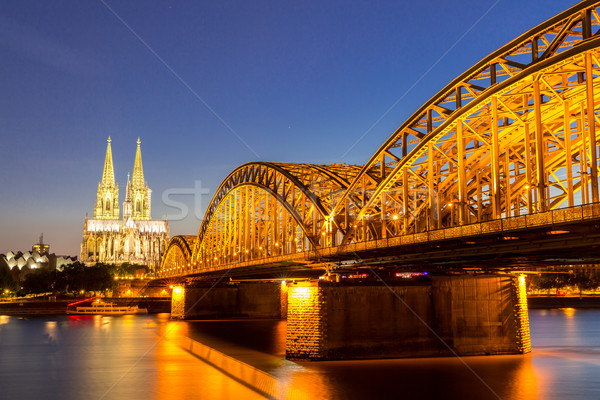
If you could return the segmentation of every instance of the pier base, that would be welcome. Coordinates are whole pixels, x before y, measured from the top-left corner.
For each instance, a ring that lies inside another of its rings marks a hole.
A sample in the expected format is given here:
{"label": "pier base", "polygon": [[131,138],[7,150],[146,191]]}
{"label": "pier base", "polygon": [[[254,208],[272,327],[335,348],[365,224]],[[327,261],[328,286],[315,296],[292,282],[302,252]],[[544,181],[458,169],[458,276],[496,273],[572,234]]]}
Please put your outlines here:
{"label": "pier base", "polygon": [[244,318],[282,318],[281,283],[259,282],[237,282],[219,285],[214,287],[209,283],[204,284],[200,283],[193,286],[175,286],[173,290],[171,308],[171,318],[184,319]]}
{"label": "pier base", "polygon": [[463,275],[433,277],[430,282],[421,284],[385,286],[364,284],[352,285],[320,281],[312,283],[291,284],[288,288],[288,302],[286,350],[286,359],[324,360],[413,357],[427,357],[461,355],[518,354],[530,352],[529,325],[524,278],[505,275],[489,275],[473,276]]}

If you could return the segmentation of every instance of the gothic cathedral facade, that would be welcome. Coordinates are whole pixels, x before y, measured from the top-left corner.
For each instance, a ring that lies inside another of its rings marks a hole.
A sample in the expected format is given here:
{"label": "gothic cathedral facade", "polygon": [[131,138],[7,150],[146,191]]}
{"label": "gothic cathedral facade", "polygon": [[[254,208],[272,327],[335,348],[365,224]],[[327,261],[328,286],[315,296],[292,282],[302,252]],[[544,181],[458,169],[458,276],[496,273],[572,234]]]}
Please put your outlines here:
{"label": "gothic cathedral facade", "polygon": [[80,260],[88,265],[100,262],[111,264],[119,264],[126,263],[146,265],[153,271],[158,267],[169,239],[169,225],[167,220],[151,220],[151,192],[144,180],[140,143],[139,137],[131,180],[128,174],[125,199],[122,205],[124,217],[120,218],[119,195],[119,188],[115,181],[112,158],[111,141],[109,136],[102,178],[98,186],[97,196],[93,218],[85,218]]}

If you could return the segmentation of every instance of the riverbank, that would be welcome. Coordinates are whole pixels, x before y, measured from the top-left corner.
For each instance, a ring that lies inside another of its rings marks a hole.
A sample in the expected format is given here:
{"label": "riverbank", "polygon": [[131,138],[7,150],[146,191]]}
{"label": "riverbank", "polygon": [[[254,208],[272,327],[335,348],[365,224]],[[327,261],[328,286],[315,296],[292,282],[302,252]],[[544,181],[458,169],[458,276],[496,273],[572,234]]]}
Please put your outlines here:
{"label": "riverbank", "polygon": [[576,296],[530,296],[528,299],[528,305],[529,309],[546,309],[569,308],[585,309],[590,308],[600,308],[600,296],[584,296],[580,297]]}
{"label": "riverbank", "polygon": [[[0,302],[0,315],[19,316],[66,315],[67,305],[76,300],[59,300],[55,301],[39,300],[4,302]],[[104,301],[114,303],[120,306],[137,305],[141,308],[147,308],[149,314],[164,313],[170,313],[171,305],[171,298],[103,298]]]}
{"label": "riverbank", "polygon": [[[75,300],[59,300],[55,301],[39,300],[22,300],[24,301],[4,302],[0,302],[0,315],[21,316],[64,315],[68,304]],[[585,296],[581,297],[573,296],[530,296],[528,299],[528,305],[529,309],[546,309],[569,308],[585,309],[590,308],[600,308],[600,296]],[[141,308],[147,308],[149,314],[164,313],[170,313],[171,309],[171,298],[104,298],[104,301],[115,303],[120,306],[131,305],[137,305]]]}

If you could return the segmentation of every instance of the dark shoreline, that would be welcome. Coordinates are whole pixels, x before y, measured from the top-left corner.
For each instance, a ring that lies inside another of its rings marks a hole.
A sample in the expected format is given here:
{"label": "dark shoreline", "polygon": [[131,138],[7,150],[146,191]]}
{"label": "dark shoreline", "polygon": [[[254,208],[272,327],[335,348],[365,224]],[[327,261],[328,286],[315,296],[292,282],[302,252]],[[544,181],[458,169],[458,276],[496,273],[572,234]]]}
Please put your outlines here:
{"label": "dark shoreline", "polygon": [[[4,302],[0,302],[0,315],[15,316],[33,316],[56,315],[66,315],[67,305],[75,300],[40,301],[36,300],[34,301],[26,301]],[[137,305],[141,308],[147,308],[149,314],[164,313],[170,313],[171,303],[171,299],[159,298],[103,298],[104,301],[115,303],[118,305]]]}
{"label": "dark shoreline", "polygon": [[[74,300],[60,300],[54,301],[34,301],[0,302],[0,315],[15,316],[33,316],[56,315],[66,315],[66,306]],[[528,298],[528,305],[529,309],[547,309],[570,308],[583,309],[600,308],[600,296],[533,296]],[[170,313],[171,305],[171,299],[159,298],[106,298],[105,301],[113,302],[119,305],[137,305],[142,308],[147,308],[149,314],[164,313]]]}
{"label": "dark shoreline", "polygon": [[600,296],[530,296],[528,299],[528,305],[529,309],[546,309],[569,308],[583,309],[592,308],[600,308]]}

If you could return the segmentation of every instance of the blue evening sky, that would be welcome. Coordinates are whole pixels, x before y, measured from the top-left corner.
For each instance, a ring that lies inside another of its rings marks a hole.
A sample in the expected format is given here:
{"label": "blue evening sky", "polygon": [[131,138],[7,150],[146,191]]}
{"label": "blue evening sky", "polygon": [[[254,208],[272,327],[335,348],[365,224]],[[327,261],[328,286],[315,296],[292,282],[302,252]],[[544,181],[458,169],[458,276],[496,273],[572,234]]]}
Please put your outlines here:
{"label": "blue evening sky", "polygon": [[[41,232],[55,253],[78,255],[85,213],[92,215],[105,155],[107,136],[111,135],[115,173],[123,202],[127,173],[132,171],[137,137],[141,138],[145,178],[152,191],[152,212],[154,219],[169,216],[172,234],[196,234],[202,222],[194,215],[202,214],[219,184],[235,166],[251,161],[363,164],[410,114],[461,72],[523,32],[577,3],[557,0],[393,1],[85,1],[1,0],[0,13],[0,253],[29,249]],[[192,194],[170,196],[191,208],[186,218],[178,218],[179,210],[162,202],[164,191],[189,193],[198,180],[206,190],[195,214]],[[466,36],[349,152],[350,147],[466,32]],[[225,121],[249,146],[244,145],[221,121]],[[223,120],[215,117],[202,100]]]}

